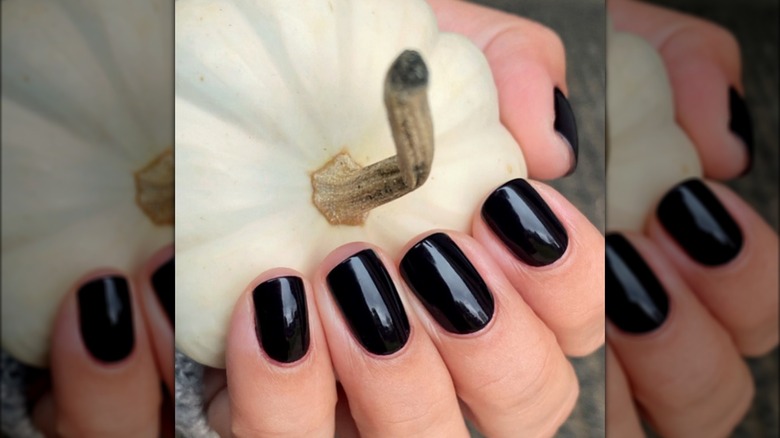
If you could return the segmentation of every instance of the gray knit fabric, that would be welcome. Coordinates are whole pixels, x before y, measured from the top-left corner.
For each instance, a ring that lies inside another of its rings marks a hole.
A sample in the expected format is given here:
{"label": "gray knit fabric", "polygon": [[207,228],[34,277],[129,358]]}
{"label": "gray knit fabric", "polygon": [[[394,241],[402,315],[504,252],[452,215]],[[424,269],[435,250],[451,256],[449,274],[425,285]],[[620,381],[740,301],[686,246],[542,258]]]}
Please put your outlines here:
{"label": "gray knit fabric", "polygon": [[0,429],[4,437],[17,438],[43,438],[42,434],[37,431],[32,424],[26,409],[26,398],[25,394],[26,376],[28,368],[3,351],[0,351],[2,380],[0,384]]}
{"label": "gray knit fabric", "polygon": [[177,350],[175,360],[175,404],[176,408],[175,419],[177,437],[200,438],[218,438],[217,434],[209,428],[204,412],[204,401],[202,395],[202,389],[203,367]]}

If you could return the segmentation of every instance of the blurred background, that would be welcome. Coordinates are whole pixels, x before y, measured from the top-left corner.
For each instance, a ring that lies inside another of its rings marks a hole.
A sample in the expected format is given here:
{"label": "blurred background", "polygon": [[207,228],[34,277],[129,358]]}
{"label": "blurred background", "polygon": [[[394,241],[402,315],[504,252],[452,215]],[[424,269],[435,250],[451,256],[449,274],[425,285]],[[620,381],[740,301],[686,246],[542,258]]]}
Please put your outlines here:
{"label": "blurred background", "polygon": [[[705,18],[723,26],[732,32],[740,43],[742,54],[742,66],[745,95],[753,120],[756,149],[753,168],[749,174],[728,184],[759,212],[774,229],[778,229],[778,26],[779,13],[777,0],[748,0],[737,2],[722,0],[715,1],[693,0],[654,0],[655,3]],[[734,433],[734,437],[773,437],[780,436],[778,425],[778,368],[778,349],[761,358],[748,360],[757,390],[753,405],[747,416]]]}
{"label": "blurred background", "polygon": [[[745,0],[737,2],[726,0],[651,0],[656,4],[701,17],[721,25],[735,35],[740,45],[742,56],[742,70],[746,101],[752,116],[754,133],[755,153],[752,170],[746,175],[727,184],[747,201],[774,229],[778,231],[778,162],[778,18],[780,18],[777,0]],[[748,360],[756,388],[756,395],[750,411],[734,433],[733,437],[779,437],[778,414],[780,408],[778,401],[778,371],[780,367],[777,348],[764,357]]]}

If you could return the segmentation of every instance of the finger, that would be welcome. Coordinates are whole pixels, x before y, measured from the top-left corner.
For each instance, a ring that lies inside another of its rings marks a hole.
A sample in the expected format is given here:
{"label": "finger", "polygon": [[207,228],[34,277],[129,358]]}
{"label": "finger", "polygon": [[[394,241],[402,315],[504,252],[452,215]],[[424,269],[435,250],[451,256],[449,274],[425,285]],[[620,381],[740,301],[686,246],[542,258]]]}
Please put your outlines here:
{"label": "finger", "polygon": [[53,395],[50,391],[44,394],[36,401],[31,413],[31,419],[34,426],[44,437],[52,437],[57,436],[56,423],[56,412]]}
{"label": "finger", "polygon": [[510,14],[466,2],[447,0],[429,0],[442,30],[463,34],[473,41],[484,53],[490,65],[498,91],[501,120],[522,147],[531,176],[542,179],[551,179],[570,173],[576,168],[578,148],[576,122],[566,95],[565,54],[562,42],[556,33],[541,24]]}
{"label": "finger", "polygon": [[621,365],[610,346],[606,350],[606,436],[610,438],[614,437],[621,438],[639,438],[644,436],[638,414],[632,398],[631,389]]}
{"label": "finger", "polygon": [[541,183],[518,179],[509,182],[497,189],[489,196],[473,219],[472,234],[480,242],[502,270],[523,299],[555,334],[565,354],[578,356],[589,354],[604,343],[604,261],[603,257],[604,239],[600,232],[573,206],[555,190]]}
{"label": "finger", "polygon": [[360,438],[360,433],[350,412],[348,398],[341,384],[337,384],[338,401],[336,407],[336,436],[340,438]]}
{"label": "finger", "polygon": [[152,350],[144,323],[137,291],[121,274],[114,271],[103,270],[86,277],[76,290],[70,292],[65,298],[54,322],[51,351],[51,369],[57,433],[65,437],[159,437],[161,397],[160,377],[157,373]]}
{"label": "finger", "polygon": [[643,236],[614,234],[607,237],[607,313],[610,323],[607,327],[608,340],[627,375],[635,398],[660,436],[727,436],[745,414],[751,403],[753,387],[749,372],[727,332],[697,299],[654,244]]}
{"label": "finger", "polygon": [[432,436],[467,437],[468,433],[459,407],[453,385],[443,361],[414,314],[405,312],[409,305],[398,293],[400,283],[393,263],[377,248],[361,243],[355,243],[340,247],[327,256],[319,268],[313,281],[317,301],[334,367],[347,396],[350,411],[361,436],[380,437],[423,437]]}
{"label": "finger", "polygon": [[319,318],[308,283],[299,273],[284,269],[276,269],[263,274],[252,283],[237,302],[231,320],[226,349],[226,365],[232,435],[239,437],[332,437],[334,432],[334,410],[336,401],[335,382],[327,347]]}
{"label": "finger", "polygon": [[170,394],[174,394],[174,334],[173,330],[174,304],[174,271],[173,248],[169,247],[160,251],[151,258],[138,277],[136,282],[140,285],[140,295],[142,308],[159,372]]}
{"label": "finger", "polygon": [[230,400],[227,385],[227,376],[225,370],[208,367],[204,367],[202,396],[204,408],[209,427],[216,432],[218,436],[223,437],[231,436]]}
{"label": "finger", "polygon": [[720,184],[691,179],[675,187],[661,200],[655,214],[648,219],[647,233],[660,247],[699,299],[729,331],[740,351],[747,355],[762,355],[778,344],[778,235],[756,212],[731,190]]}
{"label": "finger", "polygon": [[740,54],[737,41],[729,32],[715,24],[698,18],[645,3],[623,0],[609,1],[611,16],[617,29],[637,34],[651,43],[659,52],[665,64],[673,90],[677,120],[691,138],[698,149],[705,173],[710,178],[725,179],[737,176],[748,169],[752,158],[752,130],[749,116],[742,97]]}
{"label": "finger", "polygon": [[453,232],[440,232],[412,241],[400,264],[404,279],[417,298],[411,304],[447,366],[460,399],[466,404],[470,416],[482,433],[491,437],[552,436],[568,416],[577,399],[578,387],[573,369],[558,345],[553,334],[524,302],[478,242],[464,234]]}

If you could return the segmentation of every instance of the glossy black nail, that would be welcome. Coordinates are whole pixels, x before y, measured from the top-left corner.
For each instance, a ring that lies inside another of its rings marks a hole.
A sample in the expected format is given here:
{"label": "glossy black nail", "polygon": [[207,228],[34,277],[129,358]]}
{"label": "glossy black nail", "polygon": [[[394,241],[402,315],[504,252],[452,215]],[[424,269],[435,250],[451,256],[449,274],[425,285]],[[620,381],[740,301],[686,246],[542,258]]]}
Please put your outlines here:
{"label": "glossy black nail", "polygon": [[304,285],[300,277],[286,276],[271,279],[259,284],[253,291],[252,295],[255,312],[256,332],[258,341],[267,355],[278,362],[291,363],[301,359],[307,352],[310,340],[307,307]]}
{"label": "glossy black nail", "polygon": [[623,331],[637,334],[650,332],[660,327],[664,322],[668,314],[669,302],[666,292],[651,270],[631,244],[621,234],[611,234],[606,236],[606,314],[610,321]]}
{"label": "glossy black nail", "polygon": [[578,138],[575,115],[568,100],[557,86],[554,90],[554,107],[555,115],[554,128],[567,142],[571,148],[573,153],[573,164],[567,175],[572,173],[576,169],[578,161]]}
{"label": "glossy black nail", "polygon": [[476,333],[488,324],[494,312],[494,301],[491,293],[484,281],[472,264],[451,238],[442,232],[427,237],[413,246],[403,257],[400,266],[402,276],[411,289],[422,302],[428,311],[445,330],[458,334]]}
{"label": "glossy black nail", "polygon": [[388,355],[400,350],[405,344],[410,334],[410,325],[395,287],[387,271],[374,251],[366,249],[350,257],[331,270],[327,277],[328,286],[352,332],[367,351],[379,355]]}
{"label": "glossy black nail", "polygon": [[549,207],[529,183],[522,179],[515,179],[501,186],[490,195],[483,205],[481,212],[483,219],[491,229],[518,259],[531,266],[544,266],[553,263],[565,253],[568,243],[568,236],[565,229]]}
{"label": "glossy black nail", "polygon": [[658,205],[657,214],[661,224],[691,258],[704,265],[715,266],[727,263],[738,255],[743,245],[743,237],[740,228],[714,194],[700,180],[692,179],[678,185],[667,193]]}
{"label": "glossy black nail", "polygon": [[171,324],[173,324],[174,318],[174,281],[175,269],[174,260],[172,257],[169,261],[159,267],[151,276],[151,281],[153,289]]}
{"label": "glossy black nail", "polygon": [[746,103],[734,87],[729,87],[729,100],[730,116],[729,127],[731,131],[741,139],[747,148],[748,158],[748,165],[743,173],[747,173],[752,166],[754,151],[754,147],[753,130],[751,117]]}
{"label": "glossy black nail", "polygon": [[117,276],[108,276],[93,280],[83,285],[79,290],[77,294],[81,335],[87,350],[97,359],[104,362],[117,362],[127,357],[134,348],[134,335],[132,310],[127,279]]}

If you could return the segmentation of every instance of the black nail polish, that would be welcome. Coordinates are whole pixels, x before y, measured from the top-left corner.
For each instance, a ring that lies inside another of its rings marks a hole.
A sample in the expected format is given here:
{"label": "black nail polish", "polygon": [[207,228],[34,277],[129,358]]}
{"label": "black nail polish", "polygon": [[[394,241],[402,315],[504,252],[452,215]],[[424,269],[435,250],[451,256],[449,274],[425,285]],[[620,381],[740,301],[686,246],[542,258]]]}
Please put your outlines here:
{"label": "black nail polish", "polygon": [[606,238],[606,314],[610,321],[623,331],[637,334],[650,332],[658,328],[663,324],[667,317],[669,304],[666,292],[651,270],[631,244],[621,234],[609,234]]}
{"label": "black nail polish", "polygon": [[566,230],[548,206],[530,184],[522,179],[515,179],[501,186],[490,195],[483,205],[481,213],[484,221],[518,259],[531,266],[544,266],[553,263],[565,253],[568,243]]}
{"label": "black nail polish", "polygon": [[700,180],[692,179],[678,185],[667,193],[658,205],[657,214],[661,224],[680,245],[690,257],[704,265],[715,266],[727,263],[737,256],[743,246],[743,237],[740,228],[714,194]]}
{"label": "black nail polish", "polygon": [[174,259],[172,258],[161,266],[152,274],[151,281],[154,291],[170,322],[174,324],[174,278],[175,272]]}
{"label": "black nail polish", "polygon": [[81,287],[77,294],[79,310],[80,329],[84,343],[90,353],[99,360],[105,362],[117,362],[127,357],[134,348],[134,332],[128,282],[124,278],[117,276],[110,276],[93,280]]}
{"label": "black nail polish", "polygon": [[729,99],[730,117],[729,126],[730,130],[742,140],[747,148],[748,158],[748,164],[743,174],[748,172],[752,166],[754,151],[754,145],[752,121],[748,108],[745,101],[733,87],[729,87]]}
{"label": "black nail polish", "polygon": [[573,173],[577,166],[578,160],[578,138],[575,115],[568,100],[557,86],[554,90],[554,108],[555,114],[554,129],[565,138],[572,150],[574,159],[572,166],[567,175]]}
{"label": "black nail polish", "polygon": [[494,301],[491,293],[484,281],[471,263],[450,237],[441,232],[428,237],[414,245],[404,256],[400,265],[402,275],[406,282],[423,303],[428,311],[445,330],[458,334],[466,334],[476,332],[485,327],[492,317],[494,310]]}
{"label": "black nail polish", "polygon": [[302,358],[307,352],[309,345],[309,330],[307,306],[303,281],[299,277],[287,276],[268,280],[258,285],[254,290],[252,295],[255,311],[256,334],[261,346],[269,357],[279,362],[286,363],[292,363]]}
{"label": "black nail polish", "polygon": [[374,251],[366,249],[350,257],[335,267],[327,276],[327,283],[352,332],[367,351],[379,355],[388,355],[400,350],[405,344],[410,334],[410,325],[395,287],[387,271]]}

